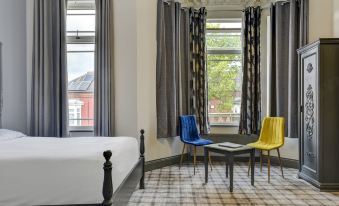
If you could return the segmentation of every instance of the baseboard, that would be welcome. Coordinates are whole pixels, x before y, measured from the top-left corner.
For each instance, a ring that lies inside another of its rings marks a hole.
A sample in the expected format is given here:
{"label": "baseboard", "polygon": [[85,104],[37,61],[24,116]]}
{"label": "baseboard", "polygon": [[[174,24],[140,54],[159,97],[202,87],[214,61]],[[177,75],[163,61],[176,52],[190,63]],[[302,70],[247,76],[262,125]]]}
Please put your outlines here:
{"label": "baseboard", "polygon": [[[176,165],[174,164],[179,164],[180,162],[181,155],[175,155],[177,156],[173,156],[165,158],[157,159],[158,160],[147,161],[145,164],[145,170],[146,172],[149,171],[162,168],[167,166]],[[187,152],[186,154],[185,152],[183,159],[183,161],[186,161],[188,158]]]}
{"label": "baseboard", "polygon": [[[299,162],[298,160],[283,158],[281,158],[283,167],[298,169],[299,169]],[[281,165],[279,163],[279,161],[278,157],[273,156],[269,159],[271,159],[271,164],[275,166]],[[265,157],[267,156],[263,157],[263,162],[267,163],[267,157]]]}
{"label": "baseboard", "polygon": [[321,183],[305,174],[301,172],[299,172],[298,175],[299,178],[304,180],[306,181],[323,192],[328,192],[339,191],[339,183]]}
{"label": "baseboard", "polygon": [[[181,155],[178,155],[170,157],[164,158],[145,162],[145,171],[149,171],[162,168],[168,166],[179,164]],[[298,160],[297,160],[282,158],[283,167],[298,169],[299,168],[299,164]],[[238,156],[234,157],[234,161],[239,162],[248,162],[248,157],[245,157]],[[225,161],[224,157],[222,156],[212,156],[213,163],[214,162],[221,162]],[[272,158],[271,156],[271,164],[277,166],[275,165],[279,165],[279,161],[278,158],[273,156]],[[184,155],[183,161],[185,162],[192,159],[186,152]],[[202,162],[204,158],[202,157],[204,156],[197,156],[197,161],[198,161]],[[265,163],[267,162],[267,158],[265,157],[264,156],[263,161]],[[256,157],[256,161],[258,164],[259,160],[259,157]]]}

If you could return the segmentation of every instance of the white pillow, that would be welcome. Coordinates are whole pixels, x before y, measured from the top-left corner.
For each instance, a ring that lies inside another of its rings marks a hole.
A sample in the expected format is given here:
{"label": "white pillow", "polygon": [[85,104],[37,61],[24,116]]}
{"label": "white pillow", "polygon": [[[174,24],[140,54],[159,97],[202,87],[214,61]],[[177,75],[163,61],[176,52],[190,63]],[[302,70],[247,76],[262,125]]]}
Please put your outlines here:
{"label": "white pillow", "polygon": [[0,141],[9,140],[19,138],[27,136],[26,135],[20,132],[4,129],[0,129]]}

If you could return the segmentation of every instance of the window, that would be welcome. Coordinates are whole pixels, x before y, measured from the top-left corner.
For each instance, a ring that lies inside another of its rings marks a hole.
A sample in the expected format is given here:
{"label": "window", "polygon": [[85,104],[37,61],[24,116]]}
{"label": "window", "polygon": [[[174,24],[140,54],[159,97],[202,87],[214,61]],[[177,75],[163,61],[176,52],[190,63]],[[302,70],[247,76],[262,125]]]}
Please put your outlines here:
{"label": "window", "polygon": [[68,100],[69,122],[70,130],[89,130],[93,129],[94,121],[94,61],[95,39],[95,0],[69,0],[67,6],[67,18],[66,22],[67,38],[67,56],[68,80]]}
{"label": "window", "polygon": [[69,126],[80,126],[82,125],[81,120],[81,110],[84,103],[80,100],[75,99],[71,99],[70,101],[69,99]]}
{"label": "window", "polygon": [[242,78],[242,70],[241,29],[242,25],[241,20],[235,19],[226,19],[222,20],[208,20],[207,25],[206,39],[207,55],[208,88],[209,115],[209,119],[211,126],[238,126],[240,118],[241,92]]}

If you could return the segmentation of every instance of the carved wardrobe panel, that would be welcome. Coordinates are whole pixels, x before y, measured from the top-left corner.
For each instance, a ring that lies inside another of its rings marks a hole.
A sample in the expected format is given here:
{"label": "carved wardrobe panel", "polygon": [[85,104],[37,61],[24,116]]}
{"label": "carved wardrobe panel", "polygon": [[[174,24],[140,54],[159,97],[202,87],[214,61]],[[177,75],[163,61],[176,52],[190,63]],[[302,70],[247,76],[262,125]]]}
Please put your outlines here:
{"label": "carved wardrobe panel", "polygon": [[299,177],[304,179],[316,186],[322,189],[339,189],[339,164],[335,161],[339,155],[339,39],[320,39],[320,40],[304,47],[298,50],[299,58],[299,101],[300,105],[299,118],[299,134],[300,138],[299,155],[300,160]]}
{"label": "carved wardrobe panel", "polygon": [[316,156],[317,152],[317,125],[318,121],[317,114],[317,96],[316,96],[318,88],[317,80],[318,74],[317,76],[318,68],[317,63],[318,53],[318,49],[314,48],[303,54],[303,73],[304,77],[303,86],[303,96],[304,112],[302,117],[303,119],[303,131],[304,137],[303,150],[304,150],[303,154],[304,164],[303,166],[306,171],[307,169],[309,173],[317,174],[317,160]]}

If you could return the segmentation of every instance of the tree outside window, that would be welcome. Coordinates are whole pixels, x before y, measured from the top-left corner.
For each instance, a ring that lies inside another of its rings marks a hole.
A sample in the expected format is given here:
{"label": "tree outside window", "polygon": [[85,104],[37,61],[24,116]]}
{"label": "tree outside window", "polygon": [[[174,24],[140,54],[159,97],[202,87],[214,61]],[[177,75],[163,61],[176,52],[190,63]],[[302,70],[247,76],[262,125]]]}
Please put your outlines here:
{"label": "tree outside window", "polygon": [[209,116],[210,123],[213,127],[217,125],[224,126],[238,126],[240,114],[242,76],[241,31],[241,20],[229,19],[224,20],[209,20],[207,24],[207,31],[206,36],[208,84]]}

